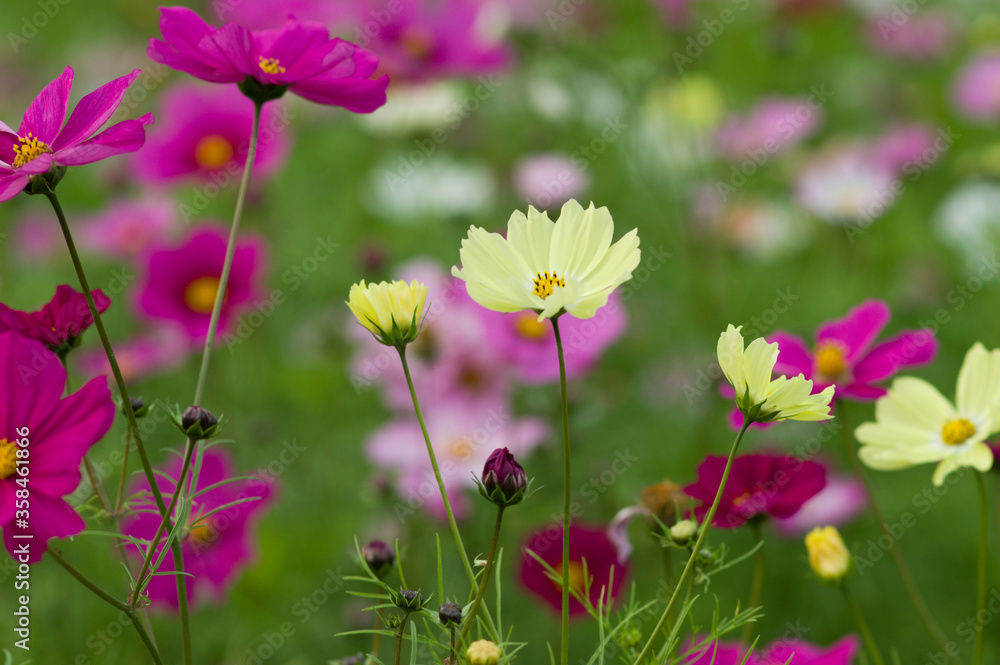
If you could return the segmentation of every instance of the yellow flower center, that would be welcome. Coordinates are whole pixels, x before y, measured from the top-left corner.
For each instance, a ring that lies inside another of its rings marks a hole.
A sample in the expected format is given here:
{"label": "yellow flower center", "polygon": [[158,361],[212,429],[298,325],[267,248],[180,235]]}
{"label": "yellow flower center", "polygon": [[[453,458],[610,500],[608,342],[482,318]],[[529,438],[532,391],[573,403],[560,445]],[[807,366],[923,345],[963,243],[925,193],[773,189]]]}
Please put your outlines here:
{"label": "yellow flower center", "polygon": [[517,315],[516,324],[516,330],[521,336],[530,340],[539,340],[545,337],[547,329],[543,323],[538,322],[536,314],[528,312]]}
{"label": "yellow flower center", "polygon": [[260,55],[259,60],[259,67],[265,72],[270,74],[285,73],[286,69],[282,66],[280,64],[279,60],[275,58],[266,58]]}
{"label": "yellow flower center", "polygon": [[976,433],[976,428],[969,420],[962,418],[958,418],[945,423],[942,429],[942,440],[945,444],[952,445],[959,445],[963,443]]}
{"label": "yellow flower center", "polygon": [[19,168],[43,154],[53,152],[47,144],[37,139],[29,132],[27,137],[19,137],[18,142],[20,144],[13,147],[16,156],[12,164],[15,168]]}
{"label": "yellow flower center", "polygon": [[210,313],[214,306],[216,295],[219,285],[219,278],[211,276],[205,276],[197,278],[189,283],[184,292],[184,300],[186,305],[195,312],[200,313]]}
{"label": "yellow flower center", "polygon": [[[587,581],[585,576],[584,567],[581,561],[571,560],[569,563],[569,575],[570,587],[582,594],[584,593]],[[559,575],[560,581],[553,580],[553,584],[559,589],[562,589],[561,579],[563,574],[563,563],[553,566],[553,570]]]}
{"label": "yellow flower center", "polygon": [[212,544],[218,537],[218,532],[209,520],[203,520],[189,526],[187,537],[196,547],[203,547]]}
{"label": "yellow flower center", "polygon": [[533,279],[534,287],[533,294],[544,300],[553,293],[555,287],[565,287],[565,282],[564,278],[559,276],[555,273],[543,272],[545,273],[536,273],[536,278]]}
{"label": "yellow flower center", "polygon": [[204,137],[199,140],[195,148],[195,160],[199,167],[208,170],[216,170],[222,168],[232,159],[234,152],[232,143],[222,135],[213,134]]}
{"label": "yellow flower center", "polygon": [[399,41],[407,52],[416,59],[425,59],[432,53],[435,43],[434,35],[428,29],[415,25],[409,25],[400,34]]}
{"label": "yellow flower center", "polygon": [[834,378],[839,376],[846,370],[845,355],[843,347],[837,343],[833,342],[825,342],[818,344],[815,350],[815,366],[817,374],[827,378]]}
{"label": "yellow flower center", "polygon": [[733,508],[740,508],[741,506],[749,501],[751,497],[751,493],[748,491],[733,499],[732,504]]}
{"label": "yellow flower center", "polygon": [[473,454],[474,450],[468,438],[454,439],[448,446],[448,453],[454,458],[464,459],[467,458]]}
{"label": "yellow flower center", "polygon": [[16,474],[16,453],[17,447],[13,442],[9,442],[5,439],[0,439],[0,480],[8,478]]}

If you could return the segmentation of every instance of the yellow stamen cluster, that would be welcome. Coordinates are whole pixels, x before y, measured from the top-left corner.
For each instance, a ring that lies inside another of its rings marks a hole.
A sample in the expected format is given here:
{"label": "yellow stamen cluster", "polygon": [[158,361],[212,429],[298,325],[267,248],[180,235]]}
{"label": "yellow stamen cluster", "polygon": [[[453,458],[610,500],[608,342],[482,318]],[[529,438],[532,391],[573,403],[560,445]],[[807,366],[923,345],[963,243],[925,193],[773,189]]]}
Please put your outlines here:
{"label": "yellow stamen cluster", "polygon": [[208,170],[216,170],[222,168],[233,158],[234,150],[232,143],[226,137],[216,134],[211,134],[199,140],[195,148],[195,162],[202,168]]}
{"label": "yellow stamen cluster", "polygon": [[14,146],[15,157],[12,165],[16,168],[19,168],[43,154],[49,153],[53,152],[47,144],[34,137],[30,131],[26,137],[19,137],[18,141],[19,145]]}
{"label": "yellow stamen cluster", "polygon": [[559,276],[555,273],[550,274],[548,271],[537,273],[533,281],[534,285],[533,293],[544,300],[553,293],[555,287],[566,287],[564,278]]}
{"label": "yellow stamen cluster", "polygon": [[259,60],[259,67],[265,72],[270,74],[285,73],[286,69],[282,66],[280,64],[279,60],[275,58],[266,58],[260,55]]}
{"label": "yellow stamen cluster", "polygon": [[943,442],[949,445],[960,445],[973,436],[976,432],[976,428],[969,420],[962,418],[958,418],[948,422],[943,425],[941,434]]}
{"label": "yellow stamen cluster", "polygon": [[[569,563],[569,579],[571,589],[575,589],[581,594],[585,592],[587,584],[584,567],[581,561],[571,560]],[[553,566],[553,570],[560,576],[560,581],[553,580],[553,584],[561,590],[562,588],[561,580],[563,575],[563,563]]]}
{"label": "yellow stamen cluster", "polygon": [[193,311],[202,314],[211,312],[214,306],[216,295],[219,285],[219,278],[211,276],[204,276],[195,279],[189,283],[184,292],[184,303]]}
{"label": "yellow stamen cluster", "polygon": [[187,538],[195,545],[201,547],[207,546],[215,541],[219,534],[215,527],[207,520],[203,520],[190,526],[188,531]]}
{"label": "yellow stamen cluster", "polygon": [[455,458],[462,459],[468,458],[474,453],[475,449],[468,437],[465,438],[455,439],[448,445],[448,450],[451,456]]}
{"label": "yellow stamen cluster", "polygon": [[13,442],[9,442],[5,439],[0,439],[0,480],[8,478],[16,474],[16,453],[17,447]]}
{"label": "yellow stamen cluster", "polygon": [[400,42],[408,53],[416,59],[421,60],[428,58],[434,50],[435,38],[433,34],[425,28],[415,25],[409,25],[401,33],[399,38]]}
{"label": "yellow stamen cluster", "polygon": [[516,323],[516,329],[519,335],[527,339],[534,340],[538,340],[544,338],[546,331],[546,326],[542,323],[538,322],[537,316],[531,313],[519,314]]}
{"label": "yellow stamen cluster", "polygon": [[818,345],[815,350],[815,360],[817,373],[824,377],[831,378],[835,378],[841,375],[846,369],[846,365],[843,348],[838,344],[829,342],[825,342]]}

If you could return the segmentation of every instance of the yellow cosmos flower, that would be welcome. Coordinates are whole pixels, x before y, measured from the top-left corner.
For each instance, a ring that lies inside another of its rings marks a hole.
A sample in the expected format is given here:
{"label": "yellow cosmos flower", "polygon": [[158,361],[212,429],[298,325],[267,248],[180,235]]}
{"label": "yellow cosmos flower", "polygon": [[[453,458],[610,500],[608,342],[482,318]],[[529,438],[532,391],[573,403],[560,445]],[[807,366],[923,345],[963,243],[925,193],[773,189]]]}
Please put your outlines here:
{"label": "yellow cosmos flower", "polygon": [[479,640],[471,643],[466,652],[466,656],[471,665],[497,665],[502,654],[501,650],[494,642],[487,640]]}
{"label": "yellow cosmos flower", "polygon": [[786,419],[810,421],[824,420],[831,418],[829,405],[834,393],[834,386],[830,386],[817,394],[811,394],[813,383],[801,374],[790,379],[784,376],[772,379],[773,368],[778,356],[778,343],[769,344],[762,338],[755,339],[744,350],[744,341],[739,328],[730,325],[720,337],[717,349],[719,363],[730,384],[735,388],[737,405],[741,412],[755,422],[768,422]]}
{"label": "yellow cosmos flower", "polygon": [[844,543],[837,529],[833,526],[815,527],[806,535],[805,540],[810,566],[820,580],[827,583],[838,584],[849,574],[851,566],[851,556]]}
{"label": "yellow cosmos flower", "polygon": [[632,230],[612,245],[613,221],[607,208],[594,208],[593,203],[585,211],[577,201],[570,200],[563,206],[558,221],[552,222],[545,213],[529,207],[527,215],[516,210],[509,219],[506,238],[478,227],[471,227],[460,251],[461,269],[453,267],[452,274],[465,281],[470,297],[485,308],[501,312],[515,312],[531,308],[539,313],[538,322],[565,312],[580,319],[592,318],[598,309],[606,304],[611,291],[630,278],[640,259],[639,241],[636,230]]}
{"label": "yellow cosmos flower", "polygon": [[993,453],[983,440],[1000,429],[1000,348],[988,352],[979,342],[968,351],[959,374],[954,405],[929,383],[918,378],[902,377],[895,380],[887,393],[876,402],[876,422],[865,423],[855,430],[855,436],[862,444],[858,454],[868,467],[881,470],[894,470],[931,462],[939,462],[932,477],[934,484],[940,486],[947,475],[961,467],[969,466],[981,471],[988,471],[993,465]]}
{"label": "yellow cosmos flower", "polygon": [[347,304],[359,323],[371,332],[381,343],[391,346],[402,346],[414,340],[419,332],[420,323],[428,292],[427,286],[415,280],[408,284],[402,280],[367,285],[363,279],[360,283],[352,286]]}

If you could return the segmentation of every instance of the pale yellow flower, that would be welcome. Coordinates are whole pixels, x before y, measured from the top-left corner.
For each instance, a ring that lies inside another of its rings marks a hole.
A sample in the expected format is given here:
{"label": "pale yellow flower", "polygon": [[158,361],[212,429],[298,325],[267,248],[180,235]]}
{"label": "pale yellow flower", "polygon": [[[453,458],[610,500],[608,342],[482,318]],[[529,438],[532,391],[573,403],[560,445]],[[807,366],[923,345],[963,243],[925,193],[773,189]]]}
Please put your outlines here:
{"label": "pale yellow flower", "polygon": [[471,643],[466,652],[466,656],[471,665],[497,665],[502,654],[501,650],[494,642],[487,640],[479,640]]}
{"label": "pale yellow flower", "polygon": [[419,331],[420,323],[428,292],[427,286],[415,280],[408,284],[402,280],[367,285],[363,279],[360,283],[352,286],[347,304],[359,323],[367,329],[382,343],[391,346],[402,346],[414,340]]}
{"label": "pale yellow flower", "polygon": [[839,583],[849,574],[851,567],[851,556],[844,543],[837,529],[833,526],[815,527],[806,535],[805,540],[810,565],[813,571],[822,581],[833,584]]}
{"label": "pale yellow flower", "polygon": [[979,342],[968,351],[959,374],[954,405],[929,383],[921,379],[910,377],[896,378],[886,395],[878,399],[875,409],[876,421],[863,424],[855,430],[855,436],[862,444],[858,455],[867,466],[880,470],[894,470],[931,462],[938,462],[933,477],[934,484],[940,486],[947,475],[961,467],[969,466],[981,471],[988,471],[993,465],[993,454],[984,439],[1000,430],[1000,348],[988,352]]}
{"label": "pale yellow flower", "polygon": [[639,241],[636,230],[632,230],[612,245],[613,221],[607,208],[594,208],[593,204],[586,210],[576,201],[570,200],[563,206],[558,221],[552,222],[545,213],[529,207],[527,215],[516,210],[509,219],[506,238],[478,227],[471,227],[460,251],[461,269],[453,266],[451,274],[465,281],[470,297],[485,308],[500,312],[514,312],[530,309],[539,313],[538,322],[565,312],[582,319],[593,317],[615,288],[630,278],[640,259]]}
{"label": "pale yellow flower", "polygon": [[786,419],[810,421],[823,420],[831,418],[829,405],[834,393],[833,385],[816,394],[811,394],[813,383],[802,375],[791,378],[782,376],[772,379],[772,372],[778,356],[778,343],[769,344],[762,338],[755,339],[744,350],[744,341],[739,328],[730,325],[720,337],[717,348],[718,361],[727,379],[736,391],[736,403],[742,413],[757,422],[768,422]]}

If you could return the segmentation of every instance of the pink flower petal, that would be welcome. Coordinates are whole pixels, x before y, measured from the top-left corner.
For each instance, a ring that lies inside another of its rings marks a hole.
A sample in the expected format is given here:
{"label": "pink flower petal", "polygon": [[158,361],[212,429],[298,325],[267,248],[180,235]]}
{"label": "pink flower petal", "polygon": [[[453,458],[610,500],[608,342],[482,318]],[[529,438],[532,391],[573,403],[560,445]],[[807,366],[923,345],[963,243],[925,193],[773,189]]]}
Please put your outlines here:
{"label": "pink flower petal", "polygon": [[829,322],[820,327],[817,333],[817,342],[829,341],[838,342],[846,347],[845,362],[852,366],[867,350],[871,344],[888,322],[891,315],[888,305],[884,301],[876,300],[867,300],[860,305],[851,309],[846,317]]}
{"label": "pink flower petal", "polygon": [[385,104],[386,92],[389,82],[388,76],[384,76],[375,80],[356,78],[348,78],[328,79],[316,78],[294,84],[289,90],[295,94],[308,100],[323,104],[340,106],[350,111],[358,113],[371,113]]}
{"label": "pink flower petal", "polygon": [[51,145],[55,139],[64,120],[68,103],[69,94],[73,78],[73,71],[72,67],[67,67],[62,74],[44,88],[26,110],[18,134],[26,137],[30,132],[36,138],[45,143]]}
{"label": "pink flower petal", "polygon": [[6,201],[12,198],[25,189],[30,177],[24,174],[14,173],[16,174],[5,176],[0,176],[0,202]]}
{"label": "pink flower petal", "polygon": [[777,343],[779,347],[779,354],[773,371],[773,375],[783,375],[792,377],[802,374],[808,379],[812,378],[814,366],[814,361],[809,348],[801,338],[782,331],[778,331],[766,337],[767,343]]}
{"label": "pink flower petal", "polygon": [[938,343],[931,330],[921,330],[919,331],[905,331],[893,338],[879,344],[860,360],[854,369],[854,379],[860,383],[870,383],[887,379],[903,368],[919,366],[930,363],[937,355]]}
{"label": "pink flower petal", "polygon": [[87,164],[120,154],[136,151],[144,145],[146,136],[143,127],[153,122],[153,114],[147,114],[137,119],[127,120],[110,127],[91,139],[63,149],[55,154],[56,162],[68,166],[73,166]]}
{"label": "pink flower petal", "polygon": [[[63,538],[75,535],[83,531],[86,525],[82,518],[62,498],[53,498],[40,494],[31,494],[31,516],[29,529],[17,529],[12,522],[3,525],[4,544],[13,557],[17,546],[30,541],[28,563],[36,563],[41,560],[47,548],[47,541],[53,538]],[[14,538],[15,534],[30,534],[34,537],[30,540]]]}
{"label": "pink flower petal", "polygon": [[131,73],[113,80],[83,97],[73,110],[69,119],[51,146],[55,152],[89,138],[92,134],[102,127],[115,111],[121,102],[128,87],[141,73],[141,69],[134,69]]}

